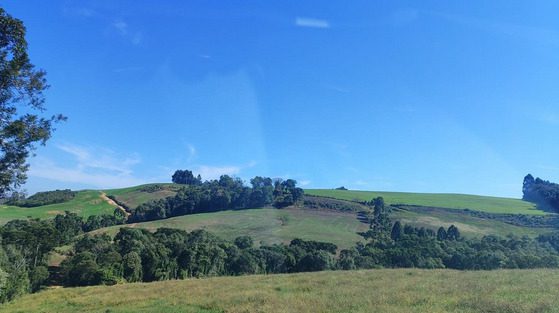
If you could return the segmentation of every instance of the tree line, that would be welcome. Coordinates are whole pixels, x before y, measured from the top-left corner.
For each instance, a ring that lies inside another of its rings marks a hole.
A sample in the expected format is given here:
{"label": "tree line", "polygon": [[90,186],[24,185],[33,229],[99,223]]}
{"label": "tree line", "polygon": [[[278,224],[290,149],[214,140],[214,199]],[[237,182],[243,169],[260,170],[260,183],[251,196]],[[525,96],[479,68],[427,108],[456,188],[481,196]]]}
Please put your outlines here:
{"label": "tree line", "polygon": [[161,228],[153,233],[143,229],[129,228],[121,228],[114,239],[107,235],[86,236],[78,240],[74,247],[74,253],[61,264],[62,270],[63,284],[67,286],[79,286],[103,284],[115,284],[121,282],[146,282],[194,277],[203,277],[232,275],[286,273],[324,270],[334,268],[336,248],[335,244],[295,239],[288,244],[255,247],[252,238],[248,236],[237,237],[234,241],[227,241],[203,230],[197,230],[189,233],[178,229]]}
{"label": "tree line", "polygon": [[535,178],[530,174],[529,174],[524,177],[522,192],[523,190],[523,200],[529,201],[537,203],[540,208],[557,212],[559,212],[559,184],[554,183],[544,180],[540,179],[539,177]]}
{"label": "tree line", "polygon": [[142,204],[135,208],[130,208],[130,215],[127,221],[131,223],[163,219],[171,217],[197,213],[201,213],[235,209],[258,208],[273,206],[277,208],[282,208],[302,202],[304,193],[303,189],[296,187],[296,181],[292,179],[283,180],[257,176],[250,180],[250,187],[245,185],[241,178],[234,178],[223,174],[219,179],[202,181],[200,176],[196,177],[189,170],[177,170],[172,178],[174,182],[184,185],[174,196],[163,199],[150,201]]}
{"label": "tree line", "polygon": [[38,192],[31,196],[26,198],[24,194],[20,193],[13,193],[6,203],[6,204],[11,205],[23,207],[34,207],[46,205],[66,202],[74,198],[77,192],[68,189],[62,190],[56,190],[52,191]]}

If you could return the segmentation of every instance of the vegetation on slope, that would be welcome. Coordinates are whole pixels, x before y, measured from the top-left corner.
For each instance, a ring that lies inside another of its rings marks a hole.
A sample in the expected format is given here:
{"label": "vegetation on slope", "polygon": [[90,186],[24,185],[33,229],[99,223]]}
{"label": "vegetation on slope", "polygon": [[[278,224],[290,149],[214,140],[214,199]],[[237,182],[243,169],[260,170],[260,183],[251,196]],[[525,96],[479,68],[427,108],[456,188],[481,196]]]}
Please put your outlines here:
{"label": "vegetation on slope", "polygon": [[559,270],[502,270],[487,272],[406,269],[390,270],[385,269],[273,275],[260,275],[129,284],[122,285],[55,289],[23,297],[2,307],[2,312],[56,312],[60,313],[87,312],[112,312],[116,313],[135,312],[246,312],[275,312],[279,313],[304,312],[423,312],[436,313],[449,312],[464,313],[503,312],[514,313],[559,312],[559,299],[555,293],[559,288]]}
{"label": "vegetation on slope", "polygon": [[541,215],[547,213],[536,208],[535,204],[525,201],[517,199],[495,197],[459,194],[408,193],[400,192],[355,191],[351,190],[317,189],[305,189],[306,194],[333,198],[352,201],[368,201],[373,198],[378,197],[383,197],[388,205],[399,205],[397,204],[457,209],[467,209],[495,213],[534,214]]}
{"label": "vegetation on slope", "polygon": [[64,190],[57,190],[51,191],[39,192],[29,197],[24,199],[12,198],[6,203],[9,205],[13,205],[23,207],[34,207],[46,205],[66,202],[74,198],[77,193],[68,189]]}
{"label": "vegetation on slope", "polygon": [[554,183],[544,180],[540,179],[539,177],[535,179],[531,174],[525,176],[523,183],[523,199],[529,201],[536,202],[540,208],[554,212],[559,212],[559,184]]}
{"label": "vegetation on slope", "polygon": [[393,210],[390,216],[393,220],[397,220],[404,224],[408,224],[419,228],[423,227],[435,230],[440,226],[449,227],[451,224],[457,226],[465,237],[480,237],[488,235],[496,235],[505,237],[511,234],[534,237],[541,234],[553,231],[553,227],[531,227],[511,224],[497,219],[483,218],[466,214],[460,210],[447,210],[436,208],[421,207],[419,208]]}
{"label": "vegetation on slope", "polygon": [[277,209],[266,208],[262,209],[253,209],[194,214],[155,221],[122,225],[99,229],[93,233],[107,233],[114,236],[121,227],[143,228],[152,231],[162,227],[192,231],[198,229],[203,229],[211,232],[225,239],[232,240],[238,236],[247,235],[251,236],[257,244],[262,243],[268,245],[288,242],[295,238],[331,242],[343,248],[349,248],[362,239],[357,233],[366,231],[369,225],[359,221],[354,213],[347,213],[332,211],[295,208]]}
{"label": "vegetation on slope", "polygon": [[113,213],[114,207],[101,198],[101,192],[93,190],[78,191],[74,198],[66,202],[29,208],[25,208],[14,206],[0,205],[0,224],[4,224],[9,221],[15,219],[24,219],[28,217],[37,218],[52,218],[58,214],[62,214],[66,211],[76,213],[80,216],[86,217],[92,215],[111,214]]}
{"label": "vegetation on slope", "polygon": [[152,184],[147,184],[125,188],[104,190],[107,195],[114,198],[118,203],[124,204],[128,208],[134,208],[146,202],[159,200],[176,195],[177,192],[182,186],[177,184],[157,183]]}

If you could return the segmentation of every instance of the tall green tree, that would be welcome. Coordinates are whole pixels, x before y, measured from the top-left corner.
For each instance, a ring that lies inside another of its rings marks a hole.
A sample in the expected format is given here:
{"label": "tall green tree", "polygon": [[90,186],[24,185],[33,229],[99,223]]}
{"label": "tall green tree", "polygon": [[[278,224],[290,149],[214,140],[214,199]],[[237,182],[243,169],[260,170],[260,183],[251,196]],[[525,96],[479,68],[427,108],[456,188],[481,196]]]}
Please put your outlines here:
{"label": "tall green tree", "polygon": [[54,129],[53,124],[66,118],[60,114],[49,117],[43,116],[45,99],[43,92],[48,88],[45,71],[36,69],[30,61],[27,51],[28,45],[25,38],[26,30],[23,22],[11,16],[0,7],[0,198],[5,198],[25,182],[27,177],[26,173],[29,167],[26,161],[35,148],[37,143],[44,144],[50,138]]}

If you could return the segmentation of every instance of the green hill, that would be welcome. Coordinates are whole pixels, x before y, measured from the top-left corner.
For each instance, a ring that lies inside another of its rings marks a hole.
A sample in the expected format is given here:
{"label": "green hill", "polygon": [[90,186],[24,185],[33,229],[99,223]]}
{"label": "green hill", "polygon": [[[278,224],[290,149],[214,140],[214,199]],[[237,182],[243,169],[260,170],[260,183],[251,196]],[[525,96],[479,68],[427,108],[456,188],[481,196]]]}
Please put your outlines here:
{"label": "green hill", "polygon": [[460,194],[428,193],[387,192],[322,189],[305,189],[306,194],[333,198],[347,200],[369,201],[374,198],[382,196],[387,204],[398,204],[457,209],[467,209],[492,213],[528,214],[535,215],[541,215],[546,214],[546,212],[536,209],[535,204],[518,199],[495,197]]}
{"label": "green hill", "polygon": [[454,312],[458,313],[493,312],[529,313],[534,312],[559,312],[559,299],[556,294],[559,284],[559,270],[517,270],[469,271],[399,269],[388,270],[341,271],[293,274],[244,276],[128,284],[124,285],[53,289],[25,296],[3,306],[1,312],[120,312],[232,312],[286,312],[427,312],[431,313]]}
{"label": "green hill", "polygon": [[114,206],[110,204],[103,198],[103,194],[101,191],[91,190],[85,190],[83,191],[79,191],[72,200],[62,203],[33,207],[29,208],[14,206],[0,205],[0,224],[4,224],[10,220],[17,219],[24,219],[28,217],[37,218],[48,218],[53,217],[58,214],[62,214],[66,211],[70,211],[85,217],[92,215],[105,214],[113,214]]}
{"label": "green hill", "polygon": [[126,205],[127,207],[134,208],[141,204],[149,201],[162,199],[170,196],[174,196],[181,185],[169,183],[156,183],[152,184],[147,184],[125,188],[104,190],[104,192],[109,196],[113,196],[118,201]]}
{"label": "green hill", "polygon": [[299,209],[295,208],[279,209],[266,208],[262,209],[253,209],[195,214],[148,222],[109,227],[97,230],[93,233],[104,233],[115,234],[122,226],[143,228],[154,231],[161,227],[176,228],[191,231],[197,229],[205,229],[223,238],[232,240],[240,235],[250,235],[257,243],[262,242],[267,245],[283,242],[287,243],[294,238],[331,242],[343,248],[349,248],[362,239],[357,233],[368,230],[368,225],[359,221],[355,213],[347,213],[323,210]]}
{"label": "green hill", "polygon": [[13,219],[38,218],[48,218],[53,217],[58,214],[62,214],[66,211],[74,212],[81,216],[86,217],[91,215],[112,214],[116,206],[105,196],[112,195],[118,200],[130,207],[135,207],[140,204],[152,200],[161,199],[175,194],[178,187],[176,184],[163,184],[149,184],[118,189],[102,190],[86,190],[78,191],[74,198],[66,202],[27,208],[23,207],[7,205],[0,205],[0,226]]}

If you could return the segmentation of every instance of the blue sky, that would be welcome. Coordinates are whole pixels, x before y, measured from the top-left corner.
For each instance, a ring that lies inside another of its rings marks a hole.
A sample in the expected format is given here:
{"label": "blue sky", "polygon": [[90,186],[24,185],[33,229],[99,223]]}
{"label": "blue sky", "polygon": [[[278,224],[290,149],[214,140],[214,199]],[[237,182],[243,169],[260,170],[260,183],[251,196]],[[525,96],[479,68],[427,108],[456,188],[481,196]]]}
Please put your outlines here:
{"label": "blue sky", "polygon": [[59,127],[46,147],[40,147],[33,158],[26,188],[30,193],[58,188],[107,188],[168,181],[175,169],[190,169],[208,179],[227,174],[247,179],[256,175],[295,178],[303,187],[332,188],[343,185],[351,189],[428,192],[449,192],[520,197],[523,176],[528,173],[559,182],[559,147],[556,140],[559,129],[559,26],[557,2],[493,1],[409,1],[329,1],[318,4],[312,1],[45,1],[2,1],[2,6],[14,16],[23,20],[28,30],[29,50],[32,62],[48,72],[47,113],[64,113],[70,119]]}

